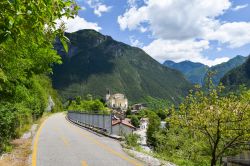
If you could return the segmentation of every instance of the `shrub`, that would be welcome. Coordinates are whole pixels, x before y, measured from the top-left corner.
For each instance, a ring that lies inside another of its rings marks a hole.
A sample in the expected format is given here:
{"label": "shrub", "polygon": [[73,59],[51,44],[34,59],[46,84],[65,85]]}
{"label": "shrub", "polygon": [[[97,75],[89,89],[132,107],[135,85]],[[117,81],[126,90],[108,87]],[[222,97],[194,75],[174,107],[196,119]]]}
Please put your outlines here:
{"label": "shrub", "polygon": [[131,121],[132,125],[136,127],[137,129],[140,125],[140,122],[137,116],[133,115],[131,117]]}
{"label": "shrub", "polygon": [[160,128],[160,119],[156,113],[155,112],[151,112],[148,114],[149,122],[148,128],[146,133],[147,137],[147,143],[149,146],[156,147],[156,140],[154,136],[154,135]]}
{"label": "shrub", "polygon": [[125,141],[126,145],[128,145],[130,147],[134,147],[134,148],[139,146],[138,141],[140,137],[136,134],[127,134],[129,135],[125,135]]}

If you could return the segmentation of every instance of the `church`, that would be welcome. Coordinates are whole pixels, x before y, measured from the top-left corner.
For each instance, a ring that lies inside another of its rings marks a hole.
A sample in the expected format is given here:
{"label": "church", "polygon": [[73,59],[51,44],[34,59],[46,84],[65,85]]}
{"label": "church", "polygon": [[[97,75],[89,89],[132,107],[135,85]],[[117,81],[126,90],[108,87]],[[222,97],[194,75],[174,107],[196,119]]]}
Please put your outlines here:
{"label": "church", "polygon": [[123,111],[126,111],[128,107],[128,100],[125,96],[125,95],[120,93],[112,94],[111,94],[109,90],[108,93],[106,95],[106,103],[109,108],[114,109],[119,109]]}

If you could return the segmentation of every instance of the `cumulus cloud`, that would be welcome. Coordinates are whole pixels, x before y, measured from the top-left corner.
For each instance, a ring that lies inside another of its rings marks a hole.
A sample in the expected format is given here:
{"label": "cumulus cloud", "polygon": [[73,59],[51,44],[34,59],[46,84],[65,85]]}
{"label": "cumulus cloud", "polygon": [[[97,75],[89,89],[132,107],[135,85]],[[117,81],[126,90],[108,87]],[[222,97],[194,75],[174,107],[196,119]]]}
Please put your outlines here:
{"label": "cumulus cloud", "polygon": [[99,0],[86,0],[87,4],[92,8],[94,9],[94,14],[95,14],[99,17],[101,17],[103,13],[108,12],[110,11],[112,7],[110,6],[108,6],[104,4]]}
{"label": "cumulus cloud", "polygon": [[99,16],[102,16],[102,13],[107,12],[112,8],[109,6],[107,6],[103,4],[99,4],[94,8],[94,12],[97,16],[101,17]]}
{"label": "cumulus cloud", "polygon": [[245,5],[240,5],[236,6],[233,8],[232,9],[233,11],[237,11],[242,9],[248,7],[248,4],[243,4]]}
{"label": "cumulus cloud", "polygon": [[138,8],[134,6],[126,10],[124,14],[118,17],[118,22],[122,30],[128,29],[131,30],[140,30],[144,23],[149,24],[149,28],[153,35],[158,38],[169,39],[179,39],[179,40],[202,36],[206,32],[208,31],[208,28],[213,27],[219,22],[214,19],[218,16],[224,13],[224,11],[230,8],[231,4],[228,0],[201,0],[188,0],[190,1],[182,0],[147,0],[145,5]]}
{"label": "cumulus cloud", "polygon": [[137,1],[139,0],[128,0],[127,2],[130,7],[136,7],[137,5]]}
{"label": "cumulus cloud", "polygon": [[170,40],[156,39],[147,46],[144,46],[143,49],[150,55],[155,59],[159,60],[157,61],[163,62],[166,60],[172,60],[178,62],[186,60],[189,60],[195,62],[200,62],[209,66],[211,66],[230,60],[227,57],[217,58],[214,60],[209,60],[209,58],[202,56],[201,52],[204,50],[209,48],[209,42],[206,40],[194,41],[196,40],[181,40],[183,41],[175,40]]}
{"label": "cumulus cloud", "polygon": [[[227,57],[219,58],[212,60],[202,55],[202,51],[203,51],[209,48],[209,41],[214,40],[224,44],[229,47],[234,48],[243,46],[250,43],[250,22],[221,22],[218,17],[231,9],[233,10],[237,9],[238,10],[246,6],[239,6],[232,9],[230,0],[188,0],[145,0],[143,5],[138,6],[136,5],[128,5],[130,6],[122,15],[118,16],[117,20],[121,30],[137,30],[141,32],[150,32],[154,39],[148,46],[144,46],[143,49],[150,55],[157,60],[161,62],[167,59],[178,61],[185,60],[190,60],[204,63],[211,66],[220,62],[228,61]],[[132,0],[128,0],[128,4],[133,4],[137,1]]]}
{"label": "cumulus cloud", "polygon": [[147,17],[147,13],[144,8],[137,9],[136,7],[132,7],[122,16],[118,16],[118,22],[120,26],[121,30],[130,29],[128,30],[133,30],[137,29],[139,30],[143,29],[144,30],[140,32],[142,32],[146,29],[141,23],[145,22],[145,21]]}
{"label": "cumulus cloud", "polygon": [[76,16],[72,19],[73,18],[68,19],[65,17],[61,18],[63,19],[57,20],[56,19],[57,26],[58,28],[61,24],[65,24],[64,25],[66,29],[66,32],[70,32],[69,33],[77,31],[83,29],[93,29],[97,31],[101,30],[101,26],[100,28],[97,23],[89,22],[85,20],[85,19],[78,16]]}
{"label": "cumulus cloud", "polygon": [[208,39],[213,40],[217,40],[220,42],[225,44],[225,43],[229,45],[229,47],[233,48],[237,48],[245,45],[250,43],[250,22],[232,22],[230,23],[226,23],[219,26],[217,30],[216,28],[213,32],[207,34],[206,37]]}

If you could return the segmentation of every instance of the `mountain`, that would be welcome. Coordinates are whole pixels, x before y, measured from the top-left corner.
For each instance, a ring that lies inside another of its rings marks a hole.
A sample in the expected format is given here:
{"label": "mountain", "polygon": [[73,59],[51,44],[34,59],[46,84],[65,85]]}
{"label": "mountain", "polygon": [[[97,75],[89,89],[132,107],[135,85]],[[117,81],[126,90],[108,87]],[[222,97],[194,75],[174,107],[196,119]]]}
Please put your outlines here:
{"label": "mountain", "polygon": [[233,69],[228,72],[221,80],[222,83],[227,87],[236,88],[240,85],[245,84],[249,89],[250,87],[250,56],[249,56],[245,63],[244,63],[236,68]]}
{"label": "mountain", "polygon": [[198,84],[203,85],[207,76],[208,72],[214,72],[214,74],[212,78],[214,84],[218,85],[220,81],[220,80],[226,73],[232,69],[241,65],[245,62],[247,58],[243,56],[239,55],[237,55],[237,56],[233,58],[226,62],[213,66],[209,68],[209,67],[201,63],[197,63],[189,61],[183,61],[178,63],[168,60],[163,63],[163,65],[173,69],[175,69],[179,71],[184,74],[187,80],[194,84]]}
{"label": "mountain", "polygon": [[213,66],[210,68],[209,68],[208,72],[215,72],[215,76],[214,74],[212,78],[214,84],[218,85],[221,79],[226,73],[232,69],[237,67],[241,65],[245,62],[247,58],[243,56],[239,55],[237,55],[237,56],[233,58],[226,62]]}
{"label": "mountain", "polygon": [[187,79],[188,80],[192,83],[197,84],[202,84],[203,80],[204,77],[209,67],[201,63],[197,63],[189,61],[184,61],[177,63],[176,63],[172,61],[168,60],[164,62],[163,65],[170,68],[175,69],[183,73]]}
{"label": "mountain", "polygon": [[65,53],[61,43],[57,41],[55,45],[55,48],[62,57],[63,64],[54,66],[52,78],[54,88],[56,88],[64,100],[77,96],[77,95],[84,96],[91,93],[95,97],[104,97],[108,89],[113,93],[119,92],[125,94],[131,102],[138,102],[143,101],[143,98],[150,96],[156,98],[162,98],[167,99],[173,103],[178,103],[187,93],[191,86],[191,85],[180,72],[163,66],[152,58],[142,50],[114,40],[109,36],[105,36],[93,30],[81,30],[70,34],[66,32],[66,36],[70,39],[69,49],[68,53]]}

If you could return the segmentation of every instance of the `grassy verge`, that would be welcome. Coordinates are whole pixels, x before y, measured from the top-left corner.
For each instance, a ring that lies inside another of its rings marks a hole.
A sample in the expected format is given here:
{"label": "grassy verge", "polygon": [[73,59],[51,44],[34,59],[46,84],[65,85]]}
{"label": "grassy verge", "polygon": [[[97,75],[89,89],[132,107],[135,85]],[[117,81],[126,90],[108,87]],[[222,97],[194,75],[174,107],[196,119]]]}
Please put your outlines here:
{"label": "grassy verge", "polygon": [[[0,159],[0,165],[3,166],[25,166],[30,165],[30,159],[29,161],[32,151],[32,140],[36,133],[36,131],[32,133],[30,134],[32,135],[28,138],[19,138],[11,141],[11,145],[12,149],[11,151],[5,154],[4,153]],[[42,117],[33,123],[33,124],[37,124],[37,126],[36,130],[40,127],[40,125],[53,113],[44,113]]]}

